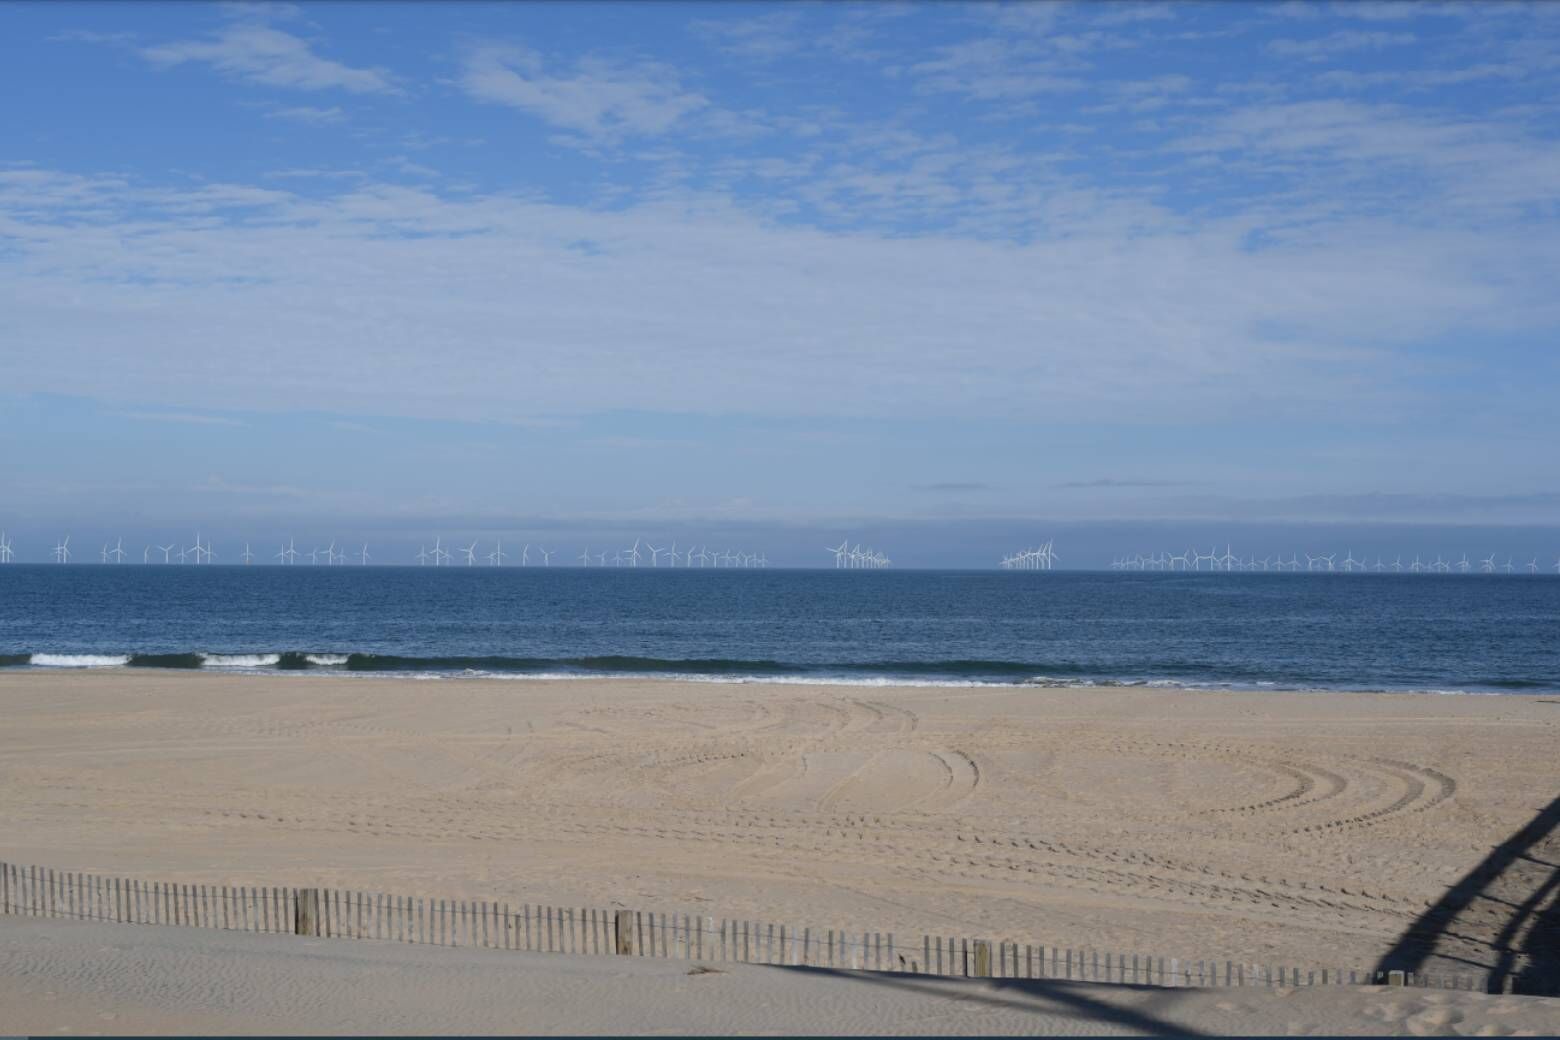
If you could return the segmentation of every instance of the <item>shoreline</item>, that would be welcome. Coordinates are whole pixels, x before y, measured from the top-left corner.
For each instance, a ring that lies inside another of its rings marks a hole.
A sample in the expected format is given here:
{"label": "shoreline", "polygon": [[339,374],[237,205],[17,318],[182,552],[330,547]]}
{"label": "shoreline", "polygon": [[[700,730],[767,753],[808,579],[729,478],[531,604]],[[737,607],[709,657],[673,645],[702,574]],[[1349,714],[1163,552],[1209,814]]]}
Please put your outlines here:
{"label": "shoreline", "polygon": [[[1245,682],[1168,679],[1068,678],[1044,676],[1006,680],[973,678],[904,676],[892,674],[857,676],[806,672],[802,665],[792,673],[757,673],[705,671],[510,670],[473,668],[353,667],[346,660],[356,654],[333,652],[284,652],[311,659],[307,664],[277,667],[282,652],[195,652],[160,654],[109,653],[93,654],[60,654],[48,652],[0,654],[0,674],[74,674],[131,670],[140,673],[278,678],[304,677],[433,680],[492,680],[514,682],[655,682],[745,686],[837,687],[871,689],[1156,690],[1193,693],[1267,693],[1467,696],[1482,697],[1560,696],[1560,681],[1553,688],[1524,685],[1521,689],[1388,686],[1305,686],[1266,681]],[[191,659],[189,664],[139,663],[137,657],[152,659],[175,657]]]}

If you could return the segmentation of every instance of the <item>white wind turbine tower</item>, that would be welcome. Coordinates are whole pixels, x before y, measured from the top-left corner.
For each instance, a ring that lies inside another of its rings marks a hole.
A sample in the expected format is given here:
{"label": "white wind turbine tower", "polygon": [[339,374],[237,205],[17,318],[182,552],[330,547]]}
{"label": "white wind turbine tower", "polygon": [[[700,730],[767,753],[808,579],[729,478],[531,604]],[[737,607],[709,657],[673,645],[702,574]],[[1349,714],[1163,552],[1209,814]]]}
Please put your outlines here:
{"label": "white wind turbine tower", "polygon": [[501,537],[495,541],[495,550],[486,555],[491,566],[502,566],[506,555],[502,549]]}
{"label": "white wind turbine tower", "polygon": [[1494,573],[1496,566],[1493,554],[1481,561],[1481,571],[1486,574]]}
{"label": "white wind turbine tower", "polygon": [[11,563],[13,558],[13,551],[11,543],[7,538],[6,532],[0,530],[0,564]]}
{"label": "white wind turbine tower", "polygon": [[629,562],[629,566],[636,568],[639,564],[641,555],[639,549],[641,543],[641,539],[636,537],[634,545],[627,551],[625,557]]}
{"label": "white wind turbine tower", "polygon": [[241,557],[246,567],[252,563],[254,555],[251,550],[249,543],[246,542]]}
{"label": "white wind turbine tower", "polygon": [[424,566],[429,556],[429,554],[425,546],[420,546],[419,551],[414,558],[415,558],[420,566]]}
{"label": "white wind turbine tower", "polygon": [[178,555],[181,565],[187,563],[188,550],[182,547],[178,549]]}
{"label": "white wind turbine tower", "polygon": [[146,545],[143,550],[143,565],[149,564],[149,554],[152,547],[151,545]]}
{"label": "white wind turbine tower", "polygon": [[108,555],[114,557],[116,564],[123,564],[125,555],[122,543],[122,537],[118,537],[115,548],[109,551]]}
{"label": "white wind turbine tower", "polygon": [[1352,558],[1352,548],[1346,554],[1346,558],[1342,565],[1346,573],[1353,573],[1357,566],[1363,571],[1365,567],[1364,561]]}
{"label": "white wind turbine tower", "polygon": [[679,554],[677,548],[677,543],[675,539],[669,551],[671,566],[675,568],[676,567]]}
{"label": "white wind turbine tower", "polygon": [[444,563],[448,562],[450,558],[450,553],[442,548],[442,536],[438,536],[432,554],[435,568]]}
{"label": "white wind turbine tower", "polygon": [[587,545],[584,551],[577,557],[582,567],[588,567],[591,555]]}
{"label": "white wind turbine tower", "polygon": [[106,564],[108,559],[109,552],[107,543],[104,543],[100,551],[100,562]]}
{"label": "white wind turbine tower", "polygon": [[[835,568],[838,569],[845,567],[845,563],[848,541],[843,541],[839,547],[826,547],[825,551],[832,553],[835,557]],[[702,551],[700,555],[702,567]]]}
{"label": "white wind turbine tower", "polygon": [[1458,569],[1461,573],[1466,574],[1470,572],[1471,564],[1465,552],[1463,557],[1458,564]]}
{"label": "white wind turbine tower", "polygon": [[168,564],[172,561],[170,555],[175,546],[172,544],[164,546],[154,546],[164,553],[164,565]]}
{"label": "white wind turbine tower", "polygon": [[1535,557],[1529,562],[1528,568],[1530,573],[1535,574],[1538,572],[1538,565]]}
{"label": "white wind turbine tower", "polygon": [[550,567],[550,558],[554,551],[539,546],[539,552],[541,552],[543,556],[543,567]]}
{"label": "white wind turbine tower", "polygon": [[68,563],[70,558],[70,553],[69,546],[70,536],[68,533],[61,542],[57,544],[53,551],[56,563]]}
{"label": "white wind turbine tower", "polygon": [[286,543],[282,543],[278,553],[273,557],[279,559],[284,566],[288,563],[288,547]]}
{"label": "white wind turbine tower", "polygon": [[367,543],[363,543],[359,553],[361,566],[366,566],[370,558]]}
{"label": "white wind turbine tower", "polygon": [[526,543],[523,548],[521,566],[524,567],[528,566],[529,543]]}
{"label": "white wind turbine tower", "polygon": [[664,547],[655,547],[653,544],[646,542],[646,547],[650,552],[652,560],[652,568],[658,568],[658,563],[659,555],[665,551]]}
{"label": "white wind turbine tower", "polygon": [[469,547],[459,549],[466,555],[466,562],[467,566],[473,566],[475,562],[475,550],[477,542],[474,540]]}

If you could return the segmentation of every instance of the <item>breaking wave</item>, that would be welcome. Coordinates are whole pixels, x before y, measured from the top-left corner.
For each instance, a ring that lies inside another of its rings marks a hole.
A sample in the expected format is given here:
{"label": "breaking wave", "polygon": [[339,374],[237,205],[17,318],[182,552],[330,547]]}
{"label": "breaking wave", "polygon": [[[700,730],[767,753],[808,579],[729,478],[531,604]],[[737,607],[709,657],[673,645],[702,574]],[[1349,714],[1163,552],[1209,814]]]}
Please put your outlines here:
{"label": "breaking wave", "polygon": [[[613,677],[678,679],[702,682],[872,686],[1017,686],[1033,688],[1100,688],[1276,690],[1362,689],[1312,681],[1299,675],[1222,677],[1192,663],[1170,666],[1171,676],[1107,676],[1076,666],[995,660],[890,661],[802,664],[766,659],[686,658],[669,659],[623,655],[558,658],[491,655],[430,657],[388,654],[305,651],[187,652],[120,654],[13,653],[0,655],[0,667],[196,669],[243,672],[312,672],[324,674],[381,674],[423,678],[572,679]],[[1417,684],[1372,687],[1384,691],[1434,693],[1541,692],[1554,686],[1535,680],[1490,680],[1467,683],[1468,688],[1426,688]]]}

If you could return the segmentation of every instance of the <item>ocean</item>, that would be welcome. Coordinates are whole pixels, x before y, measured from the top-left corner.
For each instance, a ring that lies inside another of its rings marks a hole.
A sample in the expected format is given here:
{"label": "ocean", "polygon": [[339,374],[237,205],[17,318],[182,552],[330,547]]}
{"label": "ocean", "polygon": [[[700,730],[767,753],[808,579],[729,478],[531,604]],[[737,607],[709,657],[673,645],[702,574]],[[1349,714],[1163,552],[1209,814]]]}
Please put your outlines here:
{"label": "ocean", "polygon": [[683,676],[709,681],[878,684],[1122,685],[1500,693],[1560,691],[1560,578],[1552,576],[761,570],[0,565],[0,665],[7,668],[138,667],[453,677]]}

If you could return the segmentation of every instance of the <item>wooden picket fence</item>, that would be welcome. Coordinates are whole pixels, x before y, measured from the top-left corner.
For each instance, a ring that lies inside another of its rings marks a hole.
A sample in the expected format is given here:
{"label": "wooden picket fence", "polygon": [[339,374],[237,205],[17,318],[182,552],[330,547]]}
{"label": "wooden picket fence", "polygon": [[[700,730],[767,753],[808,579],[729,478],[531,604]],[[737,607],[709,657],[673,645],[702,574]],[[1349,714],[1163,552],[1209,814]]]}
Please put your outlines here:
{"label": "wooden picket fence", "polygon": [[332,889],[155,882],[0,863],[0,913],[23,916],[198,927],[240,931],[553,953],[619,955],[958,977],[1067,980],[1159,987],[1292,986],[1383,984],[1489,992],[1488,974],[1452,976],[1326,968],[1305,970],[1208,959],[1192,960],[1004,941],[924,935],[908,944],[891,933],[796,927],[693,915],[398,896]]}

